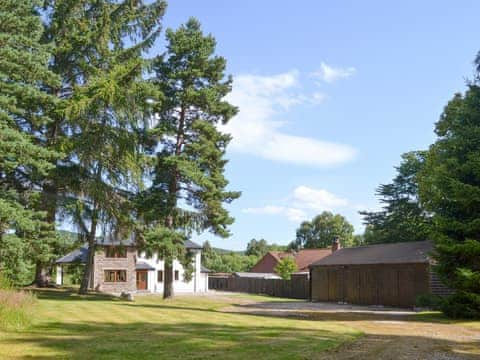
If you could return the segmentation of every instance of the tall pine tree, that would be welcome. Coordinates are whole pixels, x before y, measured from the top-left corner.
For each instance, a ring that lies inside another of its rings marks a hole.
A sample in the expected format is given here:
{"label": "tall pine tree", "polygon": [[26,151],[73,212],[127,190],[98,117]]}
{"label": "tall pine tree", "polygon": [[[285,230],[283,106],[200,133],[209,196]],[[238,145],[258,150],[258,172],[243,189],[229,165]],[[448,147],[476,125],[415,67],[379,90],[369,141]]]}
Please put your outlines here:
{"label": "tall pine tree", "polygon": [[52,231],[44,220],[45,214],[38,210],[39,199],[38,195],[39,179],[51,169],[58,153],[44,148],[32,134],[52,121],[48,116],[48,110],[55,106],[55,99],[44,91],[45,86],[56,86],[59,82],[57,77],[47,67],[50,56],[48,47],[40,44],[43,28],[36,7],[37,3],[29,0],[21,1],[5,0],[0,2],[0,160],[0,264],[13,280],[20,280],[19,275],[27,262],[41,257],[43,252],[35,251],[45,246],[42,236]]}
{"label": "tall pine tree", "polygon": [[58,213],[67,214],[76,225],[83,238],[87,241],[89,249],[88,260],[80,290],[83,294],[91,284],[95,242],[101,228],[120,237],[126,236],[133,229],[135,220],[131,200],[141,184],[142,174],[142,145],[148,112],[148,99],[158,99],[158,92],[142,77],[149,63],[144,58],[146,51],[152,46],[160,31],[160,22],[166,6],[164,1],[145,2],[141,1],[87,0],[56,0],[47,7],[47,40],[53,40],[56,45],[51,68],[62,77],[62,87],[51,88],[51,92],[64,100],[64,107],[56,113],[55,122],[45,130],[45,145],[61,149],[66,155],[45,180],[43,188],[44,202],[51,222],[55,222],[55,217]]}
{"label": "tall pine tree", "polygon": [[477,59],[477,79],[469,84],[465,94],[456,94],[446,107],[440,119],[436,124],[435,131],[438,137],[435,143],[430,147],[425,166],[420,178],[420,196],[422,204],[433,214],[432,236],[435,242],[437,264],[436,269],[445,282],[458,291],[446,308],[447,314],[454,316],[480,317],[480,148],[480,53]]}
{"label": "tall pine tree", "polygon": [[224,58],[214,55],[216,43],[213,37],[204,35],[197,20],[191,19],[176,31],[167,30],[167,51],[154,62],[155,77],[153,82],[165,96],[165,100],[157,107],[158,123],[152,135],[158,140],[155,145],[157,162],[155,167],[152,187],[143,195],[142,215],[148,227],[145,246],[148,252],[158,252],[165,262],[164,298],[172,295],[172,262],[174,258],[184,259],[185,266],[189,264],[189,258],[182,244],[192,230],[209,230],[213,233],[222,237],[229,236],[228,226],[234,222],[223,205],[239,197],[240,193],[226,190],[228,182],[224,176],[224,169],[227,162],[224,157],[230,136],[219,131],[216,125],[227,123],[237,112],[236,108],[223,99],[231,90],[232,78],[225,78],[226,62]]}
{"label": "tall pine tree", "polygon": [[363,211],[359,213],[364,216],[364,222],[367,227],[367,230],[364,235],[364,243],[368,244],[375,243],[405,242],[412,241],[421,241],[429,239],[429,230],[430,218],[419,202],[418,189],[418,177],[424,165],[425,159],[425,151],[413,151],[402,155],[402,161],[399,167],[397,167],[397,174],[391,183],[380,185],[376,192],[382,204],[382,210],[375,212]]}

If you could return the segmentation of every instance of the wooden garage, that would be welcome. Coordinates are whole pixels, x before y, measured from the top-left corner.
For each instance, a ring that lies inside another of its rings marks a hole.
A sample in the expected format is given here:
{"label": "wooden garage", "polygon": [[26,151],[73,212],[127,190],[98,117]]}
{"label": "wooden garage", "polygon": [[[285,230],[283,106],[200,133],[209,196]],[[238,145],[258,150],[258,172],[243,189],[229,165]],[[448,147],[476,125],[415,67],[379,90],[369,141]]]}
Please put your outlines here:
{"label": "wooden garage", "polygon": [[439,286],[437,277],[431,273],[431,263],[429,255],[433,249],[432,243],[428,241],[414,242],[382,244],[340,249],[310,266],[311,296],[311,301],[326,301],[368,305],[378,305],[408,307],[414,306],[418,295],[429,293],[445,292],[446,288]]}

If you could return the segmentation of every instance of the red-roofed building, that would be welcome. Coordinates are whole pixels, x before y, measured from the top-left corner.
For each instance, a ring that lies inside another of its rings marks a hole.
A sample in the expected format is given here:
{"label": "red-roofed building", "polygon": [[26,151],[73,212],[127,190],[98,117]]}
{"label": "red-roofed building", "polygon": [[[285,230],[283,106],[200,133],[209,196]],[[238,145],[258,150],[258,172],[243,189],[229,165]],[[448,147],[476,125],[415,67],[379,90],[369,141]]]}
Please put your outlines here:
{"label": "red-roofed building", "polygon": [[324,258],[332,253],[331,249],[327,248],[328,249],[303,249],[296,252],[291,252],[271,251],[264,255],[257,263],[250,272],[257,273],[275,273],[274,269],[281,259],[288,257],[293,257],[297,265],[298,272],[308,272],[309,265]]}

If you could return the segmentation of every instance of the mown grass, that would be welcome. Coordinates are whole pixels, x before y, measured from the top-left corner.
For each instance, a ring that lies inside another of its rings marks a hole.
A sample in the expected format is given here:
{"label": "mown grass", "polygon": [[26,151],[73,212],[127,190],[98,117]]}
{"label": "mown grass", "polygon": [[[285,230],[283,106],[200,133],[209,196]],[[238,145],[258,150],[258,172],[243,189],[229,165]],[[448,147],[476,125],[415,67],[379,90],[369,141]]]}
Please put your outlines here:
{"label": "mown grass", "polygon": [[480,330],[480,320],[462,319],[453,319],[449,318],[439,311],[426,311],[424,312],[420,312],[412,316],[412,320],[426,322],[438,323],[449,324],[453,324],[467,327]]}
{"label": "mown grass", "polygon": [[11,359],[27,358],[40,359],[72,358],[77,359],[195,359],[215,358],[222,359],[311,359],[325,351],[360,336],[359,331],[334,322],[257,316],[219,311],[247,299],[268,300],[259,296],[235,295],[215,298],[199,296],[184,296],[164,301],[158,296],[137,296],[136,302],[127,302],[106,296],[94,295],[80,296],[70,291],[47,290],[37,292],[38,302],[31,327],[22,331],[0,331],[0,354]]}

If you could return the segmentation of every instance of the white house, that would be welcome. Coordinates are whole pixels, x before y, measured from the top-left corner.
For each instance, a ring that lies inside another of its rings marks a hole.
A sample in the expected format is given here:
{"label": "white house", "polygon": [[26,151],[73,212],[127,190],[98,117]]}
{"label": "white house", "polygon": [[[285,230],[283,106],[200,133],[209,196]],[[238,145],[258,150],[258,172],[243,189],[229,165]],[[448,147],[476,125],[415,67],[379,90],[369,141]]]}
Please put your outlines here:
{"label": "white house", "polygon": [[[165,276],[164,261],[157,256],[146,257],[144,253],[138,251],[132,239],[125,241],[99,241],[96,246],[94,258],[94,269],[91,280],[91,287],[98,291],[117,294],[124,292],[163,293],[163,289]],[[184,277],[184,268],[178,260],[173,261],[173,293],[200,293],[208,291],[208,270],[201,265],[201,246],[187,239],[184,247],[193,254],[193,272],[190,280],[186,281]],[[56,283],[59,285],[63,284],[63,264],[87,263],[87,246],[83,247],[72,252],[57,260],[57,274]]]}

